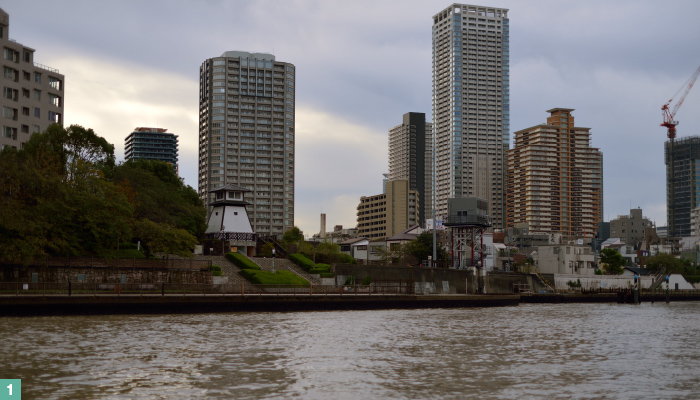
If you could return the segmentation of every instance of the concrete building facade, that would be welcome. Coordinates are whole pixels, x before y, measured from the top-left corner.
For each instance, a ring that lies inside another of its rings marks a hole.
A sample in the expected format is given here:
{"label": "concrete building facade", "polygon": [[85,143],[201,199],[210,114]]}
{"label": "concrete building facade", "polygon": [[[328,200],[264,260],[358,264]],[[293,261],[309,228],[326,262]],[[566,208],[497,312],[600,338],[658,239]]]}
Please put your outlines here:
{"label": "concrete building facade", "polygon": [[171,164],[178,172],[178,136],[172,133],[168,133],[167,129],[161,128],[138,127],[125,138],[125,158],[127,161],[133,159],[143,159],[161,161]]}
{"label": "concrete building facade", "polygon": [[435,199],[438,218],[447,215],[447,199],[476,196],[487,200],[489,204],[488,214],[492,217],[494,229],[503,229],[505,225],[505,153],[509,146],[509,22],[507,9],[455,3],[433,16],[432,37],[432,102],[436,187]]}
{"label": "concrete building facade", "polygon": [[535,255],[534,260],[538,269],[539,273],[548,274],[595,275],[595,264],[594,255],[589,246],[581,245],[551,245],[549,246],[539,246]]}
{"label": "concrete building facade", "polygon": [[293,64],[277,61],[272,54],[226,51],[221,56],[206,60],[200,67],[199,128],[199,194],[207,207],[212,201],[211,190],[232,183],[250,190],[248,211],[254,231],[261,235],[280,235],[294,226],[295,138],[295,68]]}
{"label": "concrete building facade", "polygon": [[0,149],[10,147],[18,149],[22,148],[29,138],[31,134],[45,131],[49,125],[56,123],[62,125],[64,120],[65,78],[58,70],[35,62],[35,50],[19,43],[9,37],[9,15],[0,8],[0,43],[3,49],[1,62],[3,71],[2,94],[0,101],[0,107],[2,111],[2,118],[0,136]]}
{"label": "concrete building facade", "polygon": [[671,183],[670,174],[670,143],[665,141],[665,161],[667,176],[667,214],[668,238],[691,236],[691,210],[700,206],[700,135],[674,139],[673,159],[674,163],[674,179]]}
{"label": "concrete building facade", "polygon": [[[431,155],[432,142],[428,141],[431,137],[432,124],[426,122],[424,113],[409,112],[403,115],[403,122],[389,130],[389,141],[388,145],[389,163],[388,181],[392,181],[405,179],[409,181],[409,188],[418,192],[420,205],[433,204],[428,200],[431,195],[432,176],[430,174],[429,161],[425,158]],[[418,212],[418,223],[423,227],[429,209],[421,208]]]}
{"label": "concrete building facade", "polygon": [[361,197],[360,203],[357,208],[357,236],[372,239],[383,239],[394,235],[412,226],[417,224],[419,207],[420,207],[418,191],[409,189],[409,183],[407,179],[387,182],[386,193],[373,196]]}
{"label": "concrete building facade", "polygon": [[638,208],[636,209],[631,209],[629,215],[618,215],[617,218],[610,221],[610,237],[620,238],[623,243],[633,246],[644,239],[645,228],[653,227],[653,224],[649,218],[643,216],[642,210]]}
{"label": "concrete building facade", "polygon": [[602,153],[596,148],[590,147],[590,128],[576,127],[571,113],[574,109],[556,108],[547,111],[551,114],[546,123],[515,132],[513,149],[508,151],[507,210],[507,226],[512,227],[519,223],[528,222],[530,232],[561,233],[566,236],[593,238],[600,223],[603,219],[602,198]]}

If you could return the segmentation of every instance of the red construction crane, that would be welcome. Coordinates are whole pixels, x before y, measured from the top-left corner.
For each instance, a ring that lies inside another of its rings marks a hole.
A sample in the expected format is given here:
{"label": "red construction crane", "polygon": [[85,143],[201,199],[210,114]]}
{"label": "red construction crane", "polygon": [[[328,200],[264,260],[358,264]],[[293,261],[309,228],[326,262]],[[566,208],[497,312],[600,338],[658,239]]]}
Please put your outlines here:
{"label": "red construction crane", "polygon": [[[688,81],[674,95],[667,103],[662,106],[662,113],[664,121],[660,126],[665,126],[668,130],[668,138],[673,140],[676,136],[676,130],[675,126],[679,123],[674,118],[677,112],[683,103],[687,95],[700,74],[700,66],[699,68],[693,73]],[[669,105],[673,102],[673,98],[685,87],[685,90],[683,94],[675,105],[672,111],[669,110]]]}
{"label": "red construction crane", "polygon": [[[672,238],[676,237],[675,226],[675,179],[674,156],[674,140],[676,136],[676,125],[678,125],[678,121],[673,119],[683,103],[687,95],[700,74],[700,66],[692,75],[690,78],[674,95],[667,103],[662,106],[663,123],[659,126],[667,127],[667,135],[669,139],[668,160],[668,190],[667,188],[668,196],[667,212],[668,224],[668,237]],[[675,105],[671,111],[668,106],[673,102],[673,99],[684,89],[683,94]]]}

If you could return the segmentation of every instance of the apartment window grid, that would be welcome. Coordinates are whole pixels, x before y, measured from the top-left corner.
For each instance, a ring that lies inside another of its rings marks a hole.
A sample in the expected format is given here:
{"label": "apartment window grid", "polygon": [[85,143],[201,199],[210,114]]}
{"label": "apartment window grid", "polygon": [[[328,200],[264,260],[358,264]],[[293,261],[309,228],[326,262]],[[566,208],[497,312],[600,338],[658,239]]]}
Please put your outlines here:
{"label": "apartment window grid", "polygon": [[294,89],[295,69],[293,65],[275,60],[274,56],[239,52],[226,52],[221,57],[207,60],[200,69],[200,163],[199,194],[206,203],[210,200],[208,190],[231,183],[251,189],[245,200],[251,203],[248,213],[254,230],[260,234],[280,235],[294,225],[294,196],[295,94]]}
{"label": "apartment window grid", "polygon": [[436,161],[435,165],[436,183],[436,205],[438,217],[447,215],[447,197],[478,196],[489,200],[489,210],[496,228],[503,228],[505,213],[504,200],[505,156],[509,143],[509,31],[506,9],[458,4],[454,4],[433,17],[433,136]]}
{"label": "apartment window grid", "polygon": [[[0,98],[0,106],[3,110],[4,118],[2,122],[15,133],[9,137],[5,134],[0,135],[0,148],[7,147],[22,148],[24,143],[29,139],[31,133],[44,131],[53,122],[62,123],[63,115],[63,89],[64,76],[60,74],[58,70],[34,63],[34,50],[8,38],[8,23],[0,23],[0,29],[3,33],[0,37],[0,45],[3,49],[3,55],[0,59],[0,65],[3,71],[3,92]],[[0,21],[9,21],[9,16],[0,9]],[[55,82],[53,87],[49,84],[49,80]]]}

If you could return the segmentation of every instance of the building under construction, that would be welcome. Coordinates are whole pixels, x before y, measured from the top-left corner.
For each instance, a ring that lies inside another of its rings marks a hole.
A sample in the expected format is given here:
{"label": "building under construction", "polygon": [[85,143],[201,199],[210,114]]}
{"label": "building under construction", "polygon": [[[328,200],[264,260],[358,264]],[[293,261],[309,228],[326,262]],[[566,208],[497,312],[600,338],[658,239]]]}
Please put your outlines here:
{"label": "building under construction", "polygon": [[[671,151],[670,140],[665,142],[665,160],[667,179],[667,203],[669,208],[668,217],[669,237],[686,237],[691,235],[691,211],[700,205],[700,136],[694,136],[675,139],[672,154]],[[671,158],[673,162],[673,168],[671,164]]]}

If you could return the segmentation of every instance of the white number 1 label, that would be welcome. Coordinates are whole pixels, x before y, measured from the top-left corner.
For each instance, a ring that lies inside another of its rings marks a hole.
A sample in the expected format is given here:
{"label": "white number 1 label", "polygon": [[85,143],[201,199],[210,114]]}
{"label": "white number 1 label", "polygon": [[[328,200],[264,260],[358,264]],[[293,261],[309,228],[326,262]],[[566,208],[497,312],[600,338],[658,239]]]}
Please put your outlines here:
{"label": "white number 1 label", "polygon": [[0,388],[6,387],[7,391],[0,389],[0,400],[21,400],[21,379],[0,379]]}

